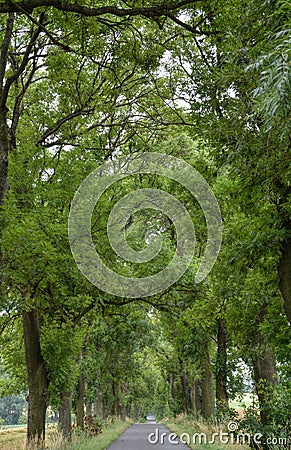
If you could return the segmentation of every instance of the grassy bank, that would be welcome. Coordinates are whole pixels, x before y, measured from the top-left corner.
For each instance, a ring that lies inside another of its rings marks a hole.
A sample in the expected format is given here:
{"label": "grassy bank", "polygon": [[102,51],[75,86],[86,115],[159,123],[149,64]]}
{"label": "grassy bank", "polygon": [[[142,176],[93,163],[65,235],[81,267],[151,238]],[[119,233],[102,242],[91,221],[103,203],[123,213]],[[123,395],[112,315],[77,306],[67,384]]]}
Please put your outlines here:
{"label": "grassy bank", "polygon": [[[229,443],[225,444],[221,442],[219,435],[221,431],[228,432],[217,425],[207,423],[202,421],[198,421],[182,415],[181,415],[173,419],[165,420],[163,423],[167,426],[170,431],[174,433],[179,437],[183,435],[183,440],[191,449],[200,450],[249,450],[249,445],[237,444],[234,440],[234,443],[231,442],[231,436],[229,432]],[[223,436],[223,441],[227,441],[227,437]],[[187,442],[188,435],[190,438],[190,443]],[[215,443],[209,443],[213,439]],[[186,432],[187,436],[184,436]],[[194,439],[194,444],[193,441],[193,435]]]}
{"label": "grassy bank", "polygon": [[79,438],[68,447],[73,450],[104,450],[108,448],[133,422],[125,422],[117,421],[109,426],[104,428],[101,434],[94,437],[86,438],[81,439]]}
{"label": "grassy bank", "polygon": [[[93,437],[88,437],[84,434],[73,434],[72,441],[69,445],[62,445],[60,436],[54,427],[48,426],[47,430],[46,449],[51,450],[59,450],[61,449],[66,450],[70,449],[79,450],[104,450],[108,448],[112,442],[116,440],[122,432],[126,430],[131,424],[131,422],[125,422],[118,421],[111,423],[105,423],[101,434]],[[26,428],[18,428],[16,429],[8,429],[0,431],[0,450],[25,450]]]}

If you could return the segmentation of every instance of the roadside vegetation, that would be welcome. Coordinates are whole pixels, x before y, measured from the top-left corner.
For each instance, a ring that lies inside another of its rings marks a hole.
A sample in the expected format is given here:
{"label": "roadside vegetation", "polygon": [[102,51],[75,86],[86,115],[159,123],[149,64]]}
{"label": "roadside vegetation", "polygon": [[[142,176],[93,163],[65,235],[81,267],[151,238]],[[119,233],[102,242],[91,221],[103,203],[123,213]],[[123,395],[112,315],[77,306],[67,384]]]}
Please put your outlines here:
{"label": "roadside vegetation", "polygon": [[[86,432],[86,420],[108,421],[111,416],[122,420],[108,428],[108,439],[121,430],[126,419],[142,422],[150,411],[159,419],[170,417],[171,426],[209,429],[224,428],[232,417],[231,405],[248,394],[255,398],[244,411],[239,405],[238,429],[249,434],[263,433],[264,441],[257,450],[274,450],[267,438],[285,439],[291,428],[291,81],[291,0],[36,0],[0,0],[0,426],[27,424],[27,443],[36,442],[41,449],[54,437],[47,420],[54,421],[65,440],[72,432],[73,417],[77,428]],[[75,209],[77,189],[93,171],[93,183]],[[2,439],[22,439],[21,430],[1,431]],[[94,206],[95,188],[111,181]],[[107,438],[106,426],[102,435],[86,439],[86,445]],[[145,154],[158,162],[151,172]],[[92,208],[90,220],[84,220],[86,207]],[[180,218],[186,210],[188,228]],[[131,161],[141,163],[133,171]],[[136,200],[127,206],[132,194]],[[163,202],[156,201],[161,192]]]}
{"label": "roadside vegetation", "polygon": [[[71,441],[67,443],[63,441],[62,437],[58,431],[56,425],[49,425],[47,428],[47,435],[46,450],[66,450],[70,449],[79,450],[105,450],[133,423],[129,420],[125,421],[116,420],[114,421],[103,421],[102,432],[96,436],[90,436],[84,431],[73,431]],[[0,446],[1,450],[22,450],[26,448],[26,427],[24,428],[0,430]],[[34,446],[32,444],[31,449],[33,450]]]}

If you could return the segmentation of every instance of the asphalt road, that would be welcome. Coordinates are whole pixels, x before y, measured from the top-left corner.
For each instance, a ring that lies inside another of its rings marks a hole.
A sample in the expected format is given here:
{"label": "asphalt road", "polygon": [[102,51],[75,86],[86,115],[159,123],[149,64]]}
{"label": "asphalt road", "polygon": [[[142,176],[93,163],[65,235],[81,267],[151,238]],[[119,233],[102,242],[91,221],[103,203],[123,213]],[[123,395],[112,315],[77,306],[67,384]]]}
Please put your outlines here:
{"label": "asphalt road", "polygon": [[149,415],[147,418],[149,423],[135,424],[128,428],[107,450],[176,450],[174,449],[183,450],[189,450],[189,447],[182,443],[164,426],[156,423],[153,416]]}

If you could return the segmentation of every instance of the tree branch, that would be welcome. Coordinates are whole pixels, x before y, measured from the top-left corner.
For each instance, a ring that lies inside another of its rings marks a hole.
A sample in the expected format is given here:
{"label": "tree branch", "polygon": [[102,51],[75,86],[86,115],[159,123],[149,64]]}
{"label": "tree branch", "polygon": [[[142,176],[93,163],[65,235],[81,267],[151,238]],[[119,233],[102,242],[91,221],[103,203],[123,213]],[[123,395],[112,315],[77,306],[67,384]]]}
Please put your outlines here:
{"label": "tree branch", "polygon": [[19,5],[18,6],[19,12],[21,12],[27,16],[29,20],[40,28],[49,38],[52,42],[54,44],[60,47],[65,51],[72,52],[73,50],[71,47],[66,44],[64,44],[54,37],[47,29],[41,21],[38,21],[35,19],[25,10]]}
{"label": "tree branch", "polygon": [[200,26],[201,20],[197,25],[193,26],[192,26],[178,19],[175,15],[170,12],[167,15],[170,19],[178,25],[182,27],[193,34],[198,35],[204,35],[208,36],[209,35],[214,35],[218,33],[215,31],[210,31],[202,30],[198,29],[199,24]]}
{"label": "tree branch", "polygon": [[10,13],[8,18],[7,21],[5,35],[1,46],[0,63],[0,90],[2,91],[4,83],[4,78],[6,69],[8,53],[10,43],[12,35],[13,28],[14,22],[14,14]]}
{"label": "tree branch", "polygon": [[54,126],[46,131],[40,138],[37,143],[39,145],[43,143],[47,138],[59,130],[62,125],[72,119],[81,115],[87,115],[93,112],[93,110],[77,110],[60,119]]}
{"label": "tree branch", "polygon": [[[41,32],[41,27],[38,27],[32,34],[29,44],[28,44],[26,49],[21,63],[19,67],[11,76],[7,78],[5,85],[3,89],[3,94],[1,100],[2,105],[6,104],[7,99],[11,85],[17,80],[24,71],[26,67],[29,62],[29,58],[34,45],[37,40],[38,37]],[[44,19],[44,15],[43,12],[40,16],[40,23]]]}
{"label": "tree branch", "polygon": [[163,16],[168,16],[170,12],[175,11],[198,2],[199,0],[185,0],[177,2],[168,2],[170,3],[162,2],[150,7],[119,8],[114,6],[106,6],[97,8],[93,7],[88,7],[78,4],[77,2],[73,3],[66,2],[65,0],[25,0],[13,2],[13,1],[8,0],[0,3],[0,13],[19,12],[20,8],[28,13],[32,13],[34,9],[41,7],[52,7],[61,11],[75,13],[83,16],[92,17],[100,16],[108,14],[113,15],[118,17],[135,16],[139,15],[150,18],[157,18]]}

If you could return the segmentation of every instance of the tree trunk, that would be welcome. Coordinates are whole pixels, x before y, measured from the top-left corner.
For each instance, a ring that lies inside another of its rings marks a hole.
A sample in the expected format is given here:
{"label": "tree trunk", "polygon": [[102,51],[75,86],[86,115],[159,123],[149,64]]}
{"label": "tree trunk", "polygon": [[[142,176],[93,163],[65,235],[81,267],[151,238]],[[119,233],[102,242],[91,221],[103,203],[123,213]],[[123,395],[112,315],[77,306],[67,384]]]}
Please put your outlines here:
{"label": "tree trunk", "polygon": [[116,383],[113,379],[112,384],[113,401],[112,410],[112,415],[120,416],[121,414],[121,405],[119,393],[120,391],[118,383]]}
{"label": "tree trunk", "polygon": [[84,403],[85,385],[84,374],[81,372],[79,376],[77,390],[76,411],[76,426],[82,428],[80,429],[84,429]]}
{"label": "tree trunk", "polygon": [[264,426],[270,423],[271,419],[269,412],[269,406],[271,399],[271,393],[269,387],[277,383],[276,363],[275,358],[273,353],[262,336],[258,335],[257,339],[256,354],[252,361],[253,365],[254,377],[256,392],[259,400],[261,421]]}
{"label": "tree trunk", "polygon": [[87,417],[92,416],[92,404],[91,402],[87,402],[86,405],[86,415]]}
{"label": "tree trunk", "polygon": [[100,418],[103,419],[103,394],[100,386],[99,385],[97,397],[94,403],[94,414]]}
{"label": "tree trunk", "polygon": [[120,398],[118,395],[115,399],[115,408],[114,406],[115,411],[115,415],[120,418],[121,416],[122,409],[121,404]]}
{"label": "tree trunk", "polygon": [[132,401],[130,400],[126,406],[126,417],[131,418],[131,411],[132,405]]}
{"label": "tree trunk", "polygon": [[205,419],[209,418],[213,415],[214,411],[214,403],[213,380],[213,376],[212,372],[210,355],[209,346],[209,342],[205,339],[204,346],[204,353],[202,363],[202,414]]}
{"label": "tree trunk", "polygon": [[8,110],[7,105],[7,101],[8,91],[5,92],[5,72],[7,64],[10,44],[12,37],[14,22],[14,14],[10,13],[7,18],[5,35],[1,44],[0,79],[0,205],[4,203],[4,199],[8,188],[7,180],[8,176],[8,156],[10,148],[9,134],[9,130],[7,122],[7,114]]}
{"label": "tree trunk", "polygon": [[188,385],[189,381],[188,379],[188,375],[185,371],[183,363],[183,360],[179,357],[180,372],[180,376],[182,391],[183,399],[183,407],[185,414],[188,414],[189,412],[189,404]]}
{"label": "tree trunk", "polygon": [[[280,287],[284,302],[285,311],[290,324],[291,324],[291,236],[284,241],[282,248],[282,253],[279,264],[278,271],[280,283]],[[286,226],[289,232],[291,232],[291,221]]]}
{"label": "tree trunk", "polygon": [[127,413],[127,407],[126,405],[122,405],[121,408],[121,416],[120,416],[122,421],[125,421]]}
{"label": "tree trunk", "polygon": [[[127,412],[128,408],[127,407],[127,402],[126,404],[124,399],[123,399],[123,403],[121,403],[120,408],[121,416],[121,420],[125,420],[127,416]],[[122,393],[124,398],[129,395],[129,388],[127,383],[123,383],[122,386]]]}
{"label": "tree trunk", "polygon": [[32,442],[36,442],[38,446],[43,446],[45,439],[45,421],[47,405],[47,394],[49,383],[47,371],[41,351],[39,329],[37,309],[33,309],[29,311],[23,311],[23,321],[24,339],[26,362],[28,377],[29,394],[28,403],[28,412],[27,439],[28,443]]}
{"label": "tree trunk", "polygon": [[216,391],[217,407],[219,411],[224,412],[229,406],[228,400],[227,385],[227,346],[226,327],[225,329],[226,322],[224,318],[219,318],[218,323],[217,340],[218,344],[217,346],[216,369]]}
{"label": "tree trunk", "polygon": [[199,392],[199,380],[195,377],[193,381],[192,387],[191,390],[191,395],[192,409],[195,415],[200,413],[201,411],[201,402]]}
{"label": "tree trunk", "polygon": [[138,405],[136,402],[134,405],[134,420],[137,421],[139,420],[139,410]]}
{"label": "tree trunk", "polygon": [[7,110],[4,105],[0,110],[0,205],[4,203],[4,199],[8,188],[7,182],[8,174],[8,156],[9,148],[8,137],[7,114]]}
{"label": "tree trunk", "polygon": [[170,382],[171,392],[171,396],[173,400],[176,400],[177,394],[176,379],[176,375],[172,373],[170,375]]}
{"label": "tree trunk", "polygon": [[63,392],[60,397],[61,399],[61,404],[59,410],[59,431],[65,439],[71,440],[71,424],[72,402],[72,392]]}

